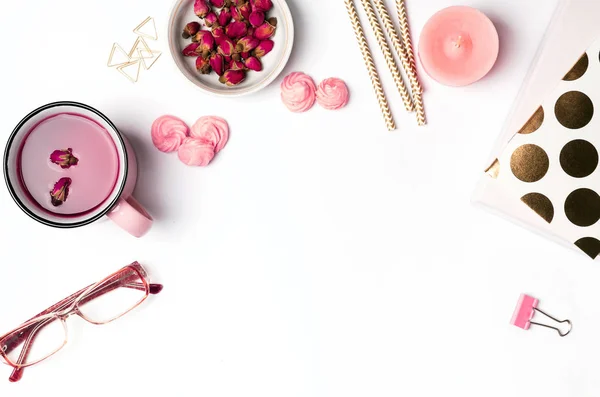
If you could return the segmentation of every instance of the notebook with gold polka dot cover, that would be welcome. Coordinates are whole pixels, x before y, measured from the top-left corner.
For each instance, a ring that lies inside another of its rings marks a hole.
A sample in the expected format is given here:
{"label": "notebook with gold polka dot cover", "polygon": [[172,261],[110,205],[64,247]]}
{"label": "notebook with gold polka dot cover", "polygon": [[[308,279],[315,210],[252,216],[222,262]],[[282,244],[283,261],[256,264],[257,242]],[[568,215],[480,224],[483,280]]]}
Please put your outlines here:
{"label": "notebook with gold polka dot cover", "polygon": [[[600,29],[588,14],[600,15],[600,6],[583,0],[568,0],[561,3],[528,81],[524,85],[521,102],[507,123],[508,128],[501,136],[474,198],[475,202],[497,211],[553,239],[576,249],[594,259],[600,256]],[[586,44],[587,50],[581,49]]]}

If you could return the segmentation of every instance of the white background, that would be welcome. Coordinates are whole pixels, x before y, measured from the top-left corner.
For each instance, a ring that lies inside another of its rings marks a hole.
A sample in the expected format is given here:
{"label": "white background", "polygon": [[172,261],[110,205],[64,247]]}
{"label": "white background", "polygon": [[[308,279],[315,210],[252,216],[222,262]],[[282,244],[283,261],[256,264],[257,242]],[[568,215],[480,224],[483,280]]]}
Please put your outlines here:
{"label": "white background", "polygon": [[[136,196],[157,219],[152,232],[136,241],[105,220],[79,230],[59,231],[39,225],[20,212],[4,188],[0,192],[0,334],[64,297],[136,259],[148,267],[153,281],[165,283],[164,292],[148,300],[141,309],[107,326],[92,326],[76,318],[69,319],[70,343],[55,357],[26,371],[20,384],[8,384],[9,367],[1,368],[0,396],[261,396],[530,396],[596,396],[600,386],[600,309],[599,268],[591,260],[471,206],[469,198],[557,2],[553,0],[472,0],[465,2],[486,12],[498,26],[502,50],[495,69],[485,80],[464,89],[442,87],[423,76],[430,126],[421,130],[403,108],[381,57],[376,57],[400,130],[386,132],[342,0],[288,0],[296,22],[296,45],[286,72],[305,71],[318,80],[335,75],[346,80],[353,94],[349,107],[335,113],[316,107],[302,115],[289,113],[279,101],[278,81],[255,96],[224,100],[205,95],[180,76],[167,52],[165,29],[172,2],[153,0],[37,1],[3,3],[0,19],[2,50],[0,140],[5,141],[15,124],[31,109],[56,99],[86,102],[107,114],[132,141],[139,157],[140,173]],[[174,114],[191,123],[204,114],[226,116],[232,128],[230,143],[208,168],[191,169],[153,148],[149,133],[151,122],[161,114]],[[105,64],[114,40],[128,47],[135,39],[130,30],[150,14],[160,26],[162,59],[134,85]],[[520,292],[539,296],[543,310],[574,322],[574,332],[563,340],[553,331],[532,328],[528,333],[508,324]],[[409,10],[415,41],[425,21],[437,10],[459,2],[448,0],[409,1]]]}

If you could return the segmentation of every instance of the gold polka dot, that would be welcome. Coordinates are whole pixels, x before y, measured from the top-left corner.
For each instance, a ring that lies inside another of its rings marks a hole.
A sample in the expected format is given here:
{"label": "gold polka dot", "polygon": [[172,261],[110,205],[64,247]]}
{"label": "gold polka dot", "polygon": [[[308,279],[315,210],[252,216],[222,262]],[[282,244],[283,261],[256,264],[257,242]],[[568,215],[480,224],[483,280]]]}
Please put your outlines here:
{"label": "gold polka dot", "polygon": [[573,81],[578,79],[583,76],[586,72],[588,68],[589,64],[589,59],[586,53],[582,55],[582,56],[569,72],[563,77],[563,80],[568,81]]}
{"label": "gold polka dot", "polygon": [[600,196],[593,190],[585,188],[581,188],[574,191],[568,196],[565,202],[565,213],[568,219],[574,224],[578,226],[585,227],[595,224],[600,218]]}
{"label": "gold polka dot", "polygon": [[591,237],[585,237],[576,241],[575,244],[578,247],[585,253],[593,259],[595,259],[600,253],[600,242],[598,239]]}
{"label": "gold polka dot", "polygon": [[599,158],[597,150],[592,144],[584,140],[573,140],[565,145],[561,151],[560,156],[560,164],[564,171],[569,175],[576,178],[586,177],[593,173],[597,167]]}
{"label": "gold polka dot", "polygon": [[543,178],[547,172],[549,167],[549,160],[545,151],[537,145],[530,144],[526,144],[517,148],[512,154],[510,164],[513,174],[520,180],[524,182],[535,182]]}
{"label": "gold polka dot", "polygon": [[554,208],[552,202],[544,195],[540,193],[529,193],[522,197],[521,200],[541,217],[547,222],[551,223],[554,216]]}
{"label": "gold polka dot", "polygon": [[555,107],[555,114],[558,121],[565,127],[571,129],[577,129],[585,127],[592,119],[594,112],[594,107],[590,98],[584,93],[577,91],[571,91],[562,95],[557,101]]}
{"label": "gold polka dot", "polygon": [[531,117],[519,131],[519,134],[529,134],[534,132],[540,128],[544,120],[544,112],[543,107],[540,106],[536,111]]}

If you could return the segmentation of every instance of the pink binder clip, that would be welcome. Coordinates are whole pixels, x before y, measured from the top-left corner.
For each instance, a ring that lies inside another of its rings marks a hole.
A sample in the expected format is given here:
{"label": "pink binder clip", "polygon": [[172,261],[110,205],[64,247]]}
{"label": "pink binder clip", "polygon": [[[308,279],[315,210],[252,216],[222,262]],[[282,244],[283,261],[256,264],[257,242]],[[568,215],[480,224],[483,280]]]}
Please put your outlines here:
{"label": "pink binder clip", "polygon": [[[539,302],[537,299],[525,294],[521,294],[510,323],[525,330],[529,329],[531,324],[537,325],[556,330],[562,338],[567,335],[572,331],[572,325],[570,320],[563,320],[561,321],[547,314],[537,307]],[[565,323],[568,325],[568,329],[564,334],[559,328],[544,324],[531,321],[535,314],[535,312],[538,312],[560,324]]]}

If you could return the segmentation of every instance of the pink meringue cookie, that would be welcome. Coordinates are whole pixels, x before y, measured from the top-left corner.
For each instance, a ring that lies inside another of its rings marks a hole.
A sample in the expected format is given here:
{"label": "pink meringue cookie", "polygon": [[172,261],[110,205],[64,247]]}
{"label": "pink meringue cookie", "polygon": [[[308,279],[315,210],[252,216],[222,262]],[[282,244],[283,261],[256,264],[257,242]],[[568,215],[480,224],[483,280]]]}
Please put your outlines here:
{"label": "pink meringue cookie", "polygon": [[343,80],[336,78],[329,78],[322,81],[318,86],[316,95],[318,103],[324,108],[328,110],[337,110],[346,106],[349,100],[349,92],[347,86]]}
{"label": "pink meringue cookie", "polygon": [[314,105],[316,98],[316,85],[311,77],[301,72],[293,72],[284,78],[283,82],[281,84],[281,99],[285,105],[290,111],[299,113],[307,111]]}
{"label": "pink meringue cookie", "polygon": [[166,153],[176,151],[181,145],[188,135],[189,129],[186,123],[176,117],[168,115],[164,115],[156,119],[152,125],[151,130],[151,134],[153,143],[158,150]]}
{"label": "pink meringue cookie", "polygon": [[191,129],[190,136],[196,138],[203,139],[213,144],[215,154],[222,150],[228,141],[229,135],[229,127],[227,121],[222,118],[215,116],[203,116],[197,120]]}
{"label": "pink meringue cookie", "polygon": [[178,154],[179,159],[185,164],[189,166],[206,166],[211,162],[215,154],[213,144],[203,139],[190,138],[186,138],[182,145],[179,147]]}

